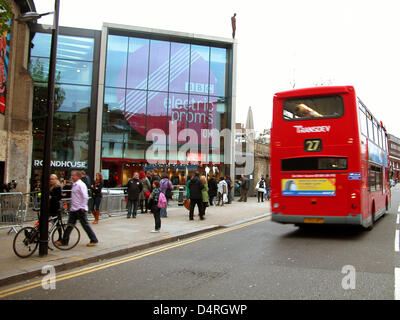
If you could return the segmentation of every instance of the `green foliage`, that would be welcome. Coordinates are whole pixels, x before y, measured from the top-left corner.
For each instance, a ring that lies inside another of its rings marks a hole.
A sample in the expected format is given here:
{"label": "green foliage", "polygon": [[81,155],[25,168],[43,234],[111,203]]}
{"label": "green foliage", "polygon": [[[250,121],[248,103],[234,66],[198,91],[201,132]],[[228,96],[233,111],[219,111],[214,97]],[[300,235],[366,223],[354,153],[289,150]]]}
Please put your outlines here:
{"label": "green foliage", "polygon": [[0,35],[1,37],[4,33],[9,32],[10,28],[10,24],[9,26],[8,23],[13,17],[13,15],[10,4],[7,0],[0,0]]}

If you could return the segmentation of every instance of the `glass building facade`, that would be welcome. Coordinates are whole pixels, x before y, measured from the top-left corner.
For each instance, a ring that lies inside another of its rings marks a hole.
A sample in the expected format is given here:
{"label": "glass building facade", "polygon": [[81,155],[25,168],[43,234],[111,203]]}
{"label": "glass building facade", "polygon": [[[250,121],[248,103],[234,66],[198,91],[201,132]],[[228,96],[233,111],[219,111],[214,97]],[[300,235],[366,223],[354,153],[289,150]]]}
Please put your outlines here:
{"label": "glass building facade", "polygon": [[[135,171],[154,169],[167,173],[176,183],[183,184],[192,170],[212,170],[221,174],[229,174],[230,165],[226,161],[224,139],[214,136],[224,129],[232,129],[232,43],[200,39],[165,33],[146,32],[120,28],[104,27],[102,31],[61,28],[58,42],[56,76],[56,103],[54,121],[53,152],[52,157],[54,170],[61,175],[73,168],[87,169],[92,177],[95,170],[102,172],[108,186],[113,187],[125,184]],[[50,50],[51,35],[40,28],[34,33],[30,58],[30,71],[35,81],[33,111],[33,168],[36,174],[40,171],[43,151],[44,131],[47,101],[47,78]],[[100,40],[103,32],[103,39],[100,47]]]}
{"label": "glass building facade", "polygon": [[[64,33],[58,36],[56,67],[55,102],[53,125],[53,141],[51,159],[52,171],[57,173],[59,177],[68,177],[71,169],[79,169],[88,170],[90,162],[94,160],[90,155],[94,151],[91,146],[93,129],[91,125],[95,119],[97,100],[97,81],[98,73],[94,62],[100,38],[100,32],[69,28],[64,28]],[[33,106],[32,114],[33,142],[32,159],[33,165],[32,175],[37,174],[41,175],[42,165],[47,104],[49,62],[50,58],[51,36],[48,30],[37,26],[32,38],[30,55],[29,70],[34,81]]]}

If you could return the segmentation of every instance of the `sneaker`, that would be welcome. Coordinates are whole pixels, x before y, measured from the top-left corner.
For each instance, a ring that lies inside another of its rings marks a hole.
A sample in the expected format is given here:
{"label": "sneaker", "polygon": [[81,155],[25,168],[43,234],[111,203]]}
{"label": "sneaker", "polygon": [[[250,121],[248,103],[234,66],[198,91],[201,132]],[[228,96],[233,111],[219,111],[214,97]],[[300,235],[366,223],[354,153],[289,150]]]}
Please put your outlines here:
{"label": "sneaker", "polygon": [[56,241],[55,244],[59,246],[67,246],[67,244],[63,243],[60,241]]}
{"label": "sneaker", "polygon": [[97,242],[91,242],[86,245],[89,247],[96,246],[97,244]]}
{"label": "sneaker", "polygon": [[160,231],[161,230],[157,230],[155,229],[150,232],[152,233],[159,233]]}

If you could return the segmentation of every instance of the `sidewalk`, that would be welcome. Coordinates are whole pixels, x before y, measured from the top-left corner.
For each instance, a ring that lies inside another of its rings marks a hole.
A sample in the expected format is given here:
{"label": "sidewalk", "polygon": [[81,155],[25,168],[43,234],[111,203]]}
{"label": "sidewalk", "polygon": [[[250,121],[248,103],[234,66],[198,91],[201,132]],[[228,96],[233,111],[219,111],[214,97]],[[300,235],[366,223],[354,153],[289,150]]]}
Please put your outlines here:
{"label": "sidewalk", "polygon": [[[154,228],[154,219],[152,214],[138,214],[136,219],[127,219],[125,214],[120,216],[100,219],[99,224],[95,225],[91,223],[93,219],[92,214],[88,216],[92,227],[99,241],[98,245],[94,247],[86,247],[89,239],[78,221],[77,225],[81,232],[81,240],[76,247],[68,251],[62,251],[55,248],[49,251],[46,257],[39,257],[38,250],[31,257],[23,259],[16,256],[13,251],[12,246],[15,233],[7,234],[8,229],[0,230],[0,286],[32,278],[41,275],[42,266],[53,265],[57,272],[77,267],[104,259],[108,259],[176,240],[225,227],[264,216],[268,215],[270,211],[270,201],[258,203],[256,197],[250,197],[246,203],[234,201],[230,204],[226,204],[222,207],[207,207],[205,220],[199,220],[197,206],[195,210],[195,221],[189,221],[188,212],[184,207],[173,204],[168,209],[168,218],[162,218],[161,233],[150,233]],[[32,225],[31,221],[25,225]]]}

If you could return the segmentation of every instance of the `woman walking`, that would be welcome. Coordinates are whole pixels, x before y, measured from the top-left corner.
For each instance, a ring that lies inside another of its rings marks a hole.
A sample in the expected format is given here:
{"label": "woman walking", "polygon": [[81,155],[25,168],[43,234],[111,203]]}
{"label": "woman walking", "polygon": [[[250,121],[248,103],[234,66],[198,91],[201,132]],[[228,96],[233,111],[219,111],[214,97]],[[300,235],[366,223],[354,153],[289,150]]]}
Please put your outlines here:
{"label": "woman walking", "polygon": [[99,219],[100,213],[100,205],[102,198],[103,178],[101,173],[96,173],[96,175],[95,184],[91,186],[92,202],[92,213],[95,218],[93,224],[97,224]]}

